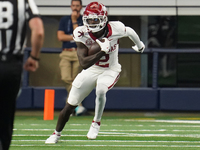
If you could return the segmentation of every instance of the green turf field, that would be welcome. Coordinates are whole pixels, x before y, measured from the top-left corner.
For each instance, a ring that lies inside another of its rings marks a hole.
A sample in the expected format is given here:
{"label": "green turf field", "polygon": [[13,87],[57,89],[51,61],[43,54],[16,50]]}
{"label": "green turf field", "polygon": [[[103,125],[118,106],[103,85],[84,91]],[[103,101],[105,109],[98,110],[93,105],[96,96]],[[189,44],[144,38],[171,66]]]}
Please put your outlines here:
{"label": "green turf field", "polygon": [[90,126],[93,116],[85,116],[79,117],[73,116],[65,127],[62,133],[60,140],[57,144],[44,144],[45,140],[52,134],[55,128],[57,120],[57,116],[51,121],[44,121],[42,116],[34,115],[34,111],[33,114],[29,116],[25,115],[16,115],[15,120],[13,138],[10,150],[59,150],[63,149],[68,150],[144,150],[200,150],[200,117],[198,117],[198,114],[194,115],[178,115],[180,114],[174,115],[175,114],[161,115],[150,114],[144,115],[138,114],[132,115],[128,113],[124,114],[120,112],[120,115],[116,114],[109,115],[109,113],[103,116],[102,123],[99,135],[96,140],[89,140],[85,137]]}

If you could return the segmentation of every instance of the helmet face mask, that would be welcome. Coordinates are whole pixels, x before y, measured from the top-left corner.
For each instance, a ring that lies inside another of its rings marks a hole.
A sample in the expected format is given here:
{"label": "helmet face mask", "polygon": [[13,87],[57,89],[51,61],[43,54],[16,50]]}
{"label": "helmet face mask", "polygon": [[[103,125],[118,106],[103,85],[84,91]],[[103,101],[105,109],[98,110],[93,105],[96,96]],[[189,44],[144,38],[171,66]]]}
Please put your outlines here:
{"label": "helmet face mask", "polygon": [[107,17],[107,12],[106,7],[102,4],[98,2],[91,2],[91,3],[87,5],[83,14],[83,24],[87,27],[89,31],[93,32],[97,32],[101,30],[105,27],[108,20]]}

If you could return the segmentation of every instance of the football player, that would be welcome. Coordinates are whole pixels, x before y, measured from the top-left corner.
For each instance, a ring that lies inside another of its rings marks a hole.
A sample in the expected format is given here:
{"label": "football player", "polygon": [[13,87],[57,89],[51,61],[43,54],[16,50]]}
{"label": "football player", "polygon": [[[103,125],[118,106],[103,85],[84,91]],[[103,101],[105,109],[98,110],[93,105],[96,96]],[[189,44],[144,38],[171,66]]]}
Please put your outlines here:
{"label": "football player", "polygon": [[[95,115],[92,122],[89,130],[87,134],[87,139],[96,139],[100,129],[100,125],[101,119],[105,105],[106,101],[106,93],[115,85],[119,78],[121,70],[121,66],[118,61],[118,54],[119,46],[118,39],[124,37],[129,37],[136,45],[132,47],[135,51],[143,53],[145,47],[143,43],[133,29],[124,25],[121,21],[108,21],[107,12],[106,7],[102,4],[98,2],[90,2],[86,7],[83,14],[83,25],[76,28],[73,33],[77,46],[77,53],[79,60],[80,64],[83,68],[82,72],[76,77],[72,85],[72,88],[69,94],[68,102],[60,113],[55,131],[46,141],[45,143],[56,143],[59,139],[62,131],[71,114],[76,107],[86,98],[95,87],[96,89],[96,98]],[[91,46],[94,42],[98,43],[100,47],[100,51],[92,55],[88,56],[88,52]]]}

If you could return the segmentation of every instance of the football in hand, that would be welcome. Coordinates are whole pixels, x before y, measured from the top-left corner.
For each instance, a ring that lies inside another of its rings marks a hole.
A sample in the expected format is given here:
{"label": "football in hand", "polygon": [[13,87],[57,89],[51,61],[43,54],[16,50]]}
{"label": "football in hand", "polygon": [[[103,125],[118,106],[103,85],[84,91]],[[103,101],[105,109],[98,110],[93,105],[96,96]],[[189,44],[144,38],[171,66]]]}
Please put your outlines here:
{"label": "football in hand", "polygon": [[[94,42],[91,46],[88,51],[88,56],[95,54],[100,51],[101,51],[101,48],[97,42]],[[104,42],[104,39],[102,39],[99,41]]]}

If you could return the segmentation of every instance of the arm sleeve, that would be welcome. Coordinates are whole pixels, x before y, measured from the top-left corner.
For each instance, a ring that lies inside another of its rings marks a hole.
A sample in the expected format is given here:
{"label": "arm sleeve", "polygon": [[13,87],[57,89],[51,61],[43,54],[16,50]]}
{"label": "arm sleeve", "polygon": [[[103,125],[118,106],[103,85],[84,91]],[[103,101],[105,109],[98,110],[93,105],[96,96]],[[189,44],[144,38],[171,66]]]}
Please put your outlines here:
{"label": "arm sleeve", "polygon": [[40,17],[39,11],[37,5],[36,5],[34,0],[26,0],[26,18],[28,21],[33,18],[36,17]]}
{"label": "arm sleeve", "polygon": [[64,17],[62,17],[60,21],[58,30],[63,31],[64,31],[65,21],[64,22]]}
{"label": "arm sleeve", "polygon": [[131,28],[129,27],[125,27],[126,29],[126,36],[127,36],[136,44],[139,49],[141,49],[143,46],[140,41],[140,39],[136,32]]}

